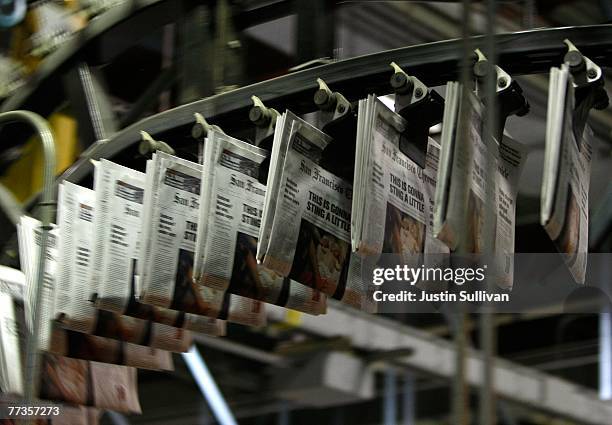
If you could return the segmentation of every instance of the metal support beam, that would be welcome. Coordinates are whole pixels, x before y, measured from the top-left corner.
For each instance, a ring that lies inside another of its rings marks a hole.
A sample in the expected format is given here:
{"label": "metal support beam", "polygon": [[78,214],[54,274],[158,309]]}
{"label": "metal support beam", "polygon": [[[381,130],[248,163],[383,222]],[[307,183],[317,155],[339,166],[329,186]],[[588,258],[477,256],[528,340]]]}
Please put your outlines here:
{"label": "metal support beam", "polygon": [[386,368],[384,376],[384,387],[383,410],[383,425],[393,425],[397,424],[397,382],[396,371],[392,368]]}
{"label": "metal support beam", "polygon": [[609,309],[607,311],[601,312],[599,320],[600,324],[600,343],[599,366],[599,395],[601,400],[608,400],[612,399],[612,314]]}
{"label": "metal support beam", "polygon": [[410,371],[404,372],[402,395],[402,425],[416,425],[416,410],[415,395],[416,391],[414,374]]}
{"label": "metal support beam", "polygon": [[278,425],[290,425],[290,415],[289,404],[288,402],[284,402],[281,408],[278,413]]}
{"label": "metal support beam", "polygon": [[295,0],[297,19],[297,44],[296,48],[297,56],[297,63],[303,63],[315,59],[326,57],[333,57],[335,29],[333,7],[335,2],[330,2],[326,0]]}
{"label": "metal support beam", "polygon": [[[323,317],[303,315],[300,327],[304,330],[324,337],[343,336],[350,339],[354,347],[367,351],[392,350],[408,347],[414,348],[414,354],[397,360],[413,369],[450,379],[455,375],[455,348],[451,342],[425,332],[379,316],[367,314],[329,300],[328,313]],[[495,358],[493,370],[494,391],[501,398],[538,410],[586,424],[601,425],[609,425],[612,414],[612,405],[599,399],[594,391],[542,372],[510,362],[500,358]],[[475,350],[467,349],[466,358],[466,382],[472,386],[482,385],[482,355]],[[283,321],[285,309],[269,306],[268,312],[271,321]]]}
{"label": "metal support beam", "polygon": [[288,359],[280,355],[272,353],[245,345],[231,340],[227,338],[223,338],[213,337],[202,334],[194,334],[193,337],[195,342],[217,350],[232,354],[276,367],[283,368],[289,367],[290,363]]}
{"label": "metal support beam", "polygon": [[177,64],[181,77],[178,89],[178,102],[182,104],[199,99],[214,92],[212,69],[215,61],[205,60],[214,57],[214,48],[213,43],[214,35],[211,4],[205,3],[196,6],[190,13],[184,14],[181,18],[181,25],[177,26],[178,37],[177,42],[179,53],[176,57]]}
{"label": "metal support beam", "polygon": [[64,82],[73,111],[77,119],[79,138],[83,147],[87,147],[97,141],[110,138],[118,129],[117,123],[100,76],[85,63],[80,63],[65,75]]}

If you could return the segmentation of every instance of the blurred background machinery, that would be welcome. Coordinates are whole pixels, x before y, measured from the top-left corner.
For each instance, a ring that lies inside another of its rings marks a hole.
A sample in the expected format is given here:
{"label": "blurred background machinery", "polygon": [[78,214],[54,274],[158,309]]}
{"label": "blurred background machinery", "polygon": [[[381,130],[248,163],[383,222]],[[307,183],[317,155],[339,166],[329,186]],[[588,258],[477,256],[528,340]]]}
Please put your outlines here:
{"label": "blurred background machinery", "polygon": [[[460,41],[424,44],[486,33],[488,1],[423,1],[235,0],[193,1],[186,0],[0,1],[0,110],[28,109],[49,118],[58,142],[58,175],[87,184],[91,177],[88,159],[104,156],[137,168],[146,160],[138,150],[140,129],[171,145],[180,156],[198,159],[191,133],[195,111],[230,134],[252,141],[255,129],[249,119],[250,95],[259,95],[268,106],[305,113],[316,110],[312,98],[319,76],[353,102],[370,89],[388,95],[389,62],[393,60],[431,86],[442,86],[457,75],[457,51]],[[271,309],[272,325],[260,330],[230,325],[226,339],[197,337],[197,345],[232,412],[240,424],[458,424],[453,414],[453,380],[471,388],[462,402],[472,414],[461,419],[462,423],[483,423],[476,413],[484,361],[494,373],[493,423],[518,424],[586,423],[603,425],[612,422],[612,407],[605,400],[612,397],[612,328],[609,314],[548,314],[496,315],[491,324],[496,328],[495,357],[482,356],[478,317],[467,317],[463,349],[453,340],[453,322],[441,315],[365,316],[333,304],[328,315],[316,318]],[[612,25],[612,4],[607,0],[501,0],[494,3],[500,65],[518,79],[532,108],[529,116],[509,119],[507,131],[531,148],[521,182],[518,201],[516,252],[547,252],[553,249],[537,218],[544,146],[548,67],[562,55],[565,36],[602,67],[607,80],[612,76]],[[5,265],[16,261],[14,220],[20,210],[33,210],[41,187],[40,154],[27,129],[13,126],[0,129],[0,186],[2,258]],[[177,358],[177,371],[167,374],[140,372],[143,416],[130,418],[108,415],[105,423],[212,424],[216,419],[184,362]],[[591,182],[591,252],[612,251],[612,186],[608,172],[612,167],[612,112],[608,109],[592,112],[591,123],[597,136]],[[455,361],[459,349],[463,350],[464,374]],[[463,20],[463,7],[469,3],[470,21]],[[518,32],[563,26],[573,28]]]}

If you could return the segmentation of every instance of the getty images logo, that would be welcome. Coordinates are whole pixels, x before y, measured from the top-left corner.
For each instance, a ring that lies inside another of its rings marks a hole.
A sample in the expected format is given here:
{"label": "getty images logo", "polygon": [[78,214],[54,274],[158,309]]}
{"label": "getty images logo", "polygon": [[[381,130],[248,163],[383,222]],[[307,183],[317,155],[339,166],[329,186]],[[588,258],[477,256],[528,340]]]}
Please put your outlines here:
{"label": "getty images logo", "polygon": [[440,267],[427,267],[423,265],[419,267],[412,267],[405,265],[396,265],[395,267],[387,268],[374,268],[372,274],[372,284],[379,286],[388,281],[404,282],[410,285],[414,285],[419,282],[425,281],[444,282],[452,282],[457,285],[461,285],[472,282],[481,282],[485,280],[485,272],[487,265],[480,267],[466,267],[462,268]]}

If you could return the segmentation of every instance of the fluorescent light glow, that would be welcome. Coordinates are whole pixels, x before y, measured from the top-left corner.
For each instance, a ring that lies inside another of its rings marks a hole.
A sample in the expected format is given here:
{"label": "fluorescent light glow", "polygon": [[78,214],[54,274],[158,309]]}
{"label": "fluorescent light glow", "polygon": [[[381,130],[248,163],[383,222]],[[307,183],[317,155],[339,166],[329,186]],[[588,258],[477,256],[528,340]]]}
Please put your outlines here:
{"label": "fluorescent light glow", "polygon": [[181,354],[202,393],[206,399],[217,421],[222,425],[238,425],[222,395],[204,360],[194,344],[188,352]]}

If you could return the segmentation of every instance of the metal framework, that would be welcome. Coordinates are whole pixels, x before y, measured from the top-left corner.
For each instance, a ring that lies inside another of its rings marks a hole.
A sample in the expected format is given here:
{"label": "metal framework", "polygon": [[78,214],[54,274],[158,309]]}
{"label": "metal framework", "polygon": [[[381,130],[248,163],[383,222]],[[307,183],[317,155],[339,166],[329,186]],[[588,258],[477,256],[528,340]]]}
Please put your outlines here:
{"label": "metal framework", "polygon": [[[452,379],[457,371],[454,360],[456,349],[451,341],[440,338],[420,330],[380,316],[363,313],[332,300],[328,300],[328,313],[324,316],[301,315],[300,329],[324,337],[347,337],[354,347],[368,351],[412,349],[412,354],[396,361],[416,370],[432,375]],[[502,399],[531,407],[537,410],[549,412],[585,424],[608,425],[612,416],[612,404],[606,401],[599,400],[596,392],[545,373],[498,358],[494,358],[492,371],[494,378],[493,392]],[[475,350],[468,350],[466,356],[466,383],[472,386],[480,386],[483,381],[482,353]],[[268,313],[270,320],[283,321],[286,313],[281,307],[269,306]]]}

